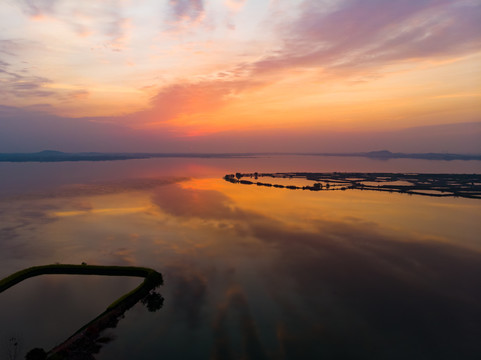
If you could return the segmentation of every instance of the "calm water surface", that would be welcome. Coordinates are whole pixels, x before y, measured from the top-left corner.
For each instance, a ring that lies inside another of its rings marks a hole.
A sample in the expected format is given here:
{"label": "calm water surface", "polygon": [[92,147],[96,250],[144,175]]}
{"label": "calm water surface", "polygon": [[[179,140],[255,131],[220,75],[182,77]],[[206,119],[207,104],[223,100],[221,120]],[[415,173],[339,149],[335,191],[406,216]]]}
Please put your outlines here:
{"label": "calm water surface", "polygon": [[[104,342],[95,350],[94,359],[289,359],[312,358],[335,359],[480,359],[481,349],[481,201],[472,199],[434,198],[362,191],[312,192],[230,184],[221,177],[234,172],[327,171],[481,173],[480,162],[438,162],[402,159],[382,161],[359,158],[279,157],[247,159],[159,159],[113,162],[0,164],[0,279],[26,267],[55,263],[146,266],[163,273],[165,284],[157,290],[165,299],[162,309],[151,313],[141,302],[128,311],[115,327],[103,331]],[[31,278],[0,294],[0,359],[21,359],[35,346],[48,350],[61,343],[102,312],[110,303],[139,284],[140,279],[90,276],[53,275]]]}

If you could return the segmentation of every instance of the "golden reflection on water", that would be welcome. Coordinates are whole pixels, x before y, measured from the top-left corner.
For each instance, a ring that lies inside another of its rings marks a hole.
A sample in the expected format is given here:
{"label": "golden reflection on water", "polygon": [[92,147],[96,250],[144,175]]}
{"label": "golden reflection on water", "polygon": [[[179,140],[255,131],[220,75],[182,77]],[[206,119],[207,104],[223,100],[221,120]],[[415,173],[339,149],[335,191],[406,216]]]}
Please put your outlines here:
{"label": "golden reflection on water", "polygon": [[318,228],[318,222],[332,222],[365,223],[372,227],[381,229],[387,233],[409,234],[421,239],[451,242],[458,246],[466,246],[481,251],[481,241],[479,237],[481,233],[481,202],[474,199],[444,198],[430,198],[400,194],[362,191],[358,190],[313,192],[300,190],[278,189],[220,182],[215,179],[198,179],[179,184],[182,188],[189,189],[217,191],[228,197],[232,202],[232,206],[248,211],[257,212],[291,225],[313,230]]}
{"label": "golden reflection on water", "polygon": [[[342,355],[342,351],[364,358],[386,358],[394,348],[408,357],[416,352],[416,339],[426,333],[432,334],[425,341],[426,351],[444,341],[451,344],[446,354],[451,355],[458,351],[456,340],[447,340],[442,336],[474,336],[481,333],[481,329],[465,322],[466,318],[478,319],[480,294],[474,283],[481,270],[479,233],[481,202],[470,199],[428,198],[396,194],[356,191],[335,191],[313,192],[231,184],[218,178],[202,178],[170,182],[148,182],[149,186],[103,189],[101,193],[76,187],[75,193],[58,192],[56,196],[39,196],[0,203],[3,235],[1,271],[2,277],[23,267],[55,262],[112,265],[135,265],[151,267],[165,274],[165,307],[154,319],[138,311],[132,312],[116,331],[120,340],[102,349],[105,359],[133,357],[140,351],[147,354],[160,350],[172,355],[182,349],[186,358],[193,358],[200,352],[213,359],[242,354],[247,358],[275,358]],[[29,319],[22,318],[23,326],[27,328]],[[441,318],[444,325],[434,325]],[[420,319],[423,323],[411,326]]]}
{"label": "golden reflection on water", "polygon": [[[263,237],[254,232],[261,227],[274,228],[279,231],[320,234],[319,241],[343,241],[355,244],[359,238],[382,237],[384,241],[421,242],[434,242],[445,243],[477,251],[481,250],[479,215],[481,211],[481,202],[472,199],[430,198],[362,191],[336,191],[314,192],[298,190],[278,189],[232,184],[216,178],[200,178],[155,187],[140,191],[136,188],[92,196],[90,188],[83,197],[81,191],[74,196],[40,197],[27,201],[21,200],[0,203],[3,222],[3,234],[10,239],[4,246],[5,260],[32,258],[38,263],[36,251],[42,263],[64,261],[103,263],[142,264],[158,253],[162,261],[171,262],[171,254],[184,254],[209,249],[210,254],[202,254],[207,259],[249,240],[249,248],[266,246]],[[11,248],[14,239],[19,240]]]}

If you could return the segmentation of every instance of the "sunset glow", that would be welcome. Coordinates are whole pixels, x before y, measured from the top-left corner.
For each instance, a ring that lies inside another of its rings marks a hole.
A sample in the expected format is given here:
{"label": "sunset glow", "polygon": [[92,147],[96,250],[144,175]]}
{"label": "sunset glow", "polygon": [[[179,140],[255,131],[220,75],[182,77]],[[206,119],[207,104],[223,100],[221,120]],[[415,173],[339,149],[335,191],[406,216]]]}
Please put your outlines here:
{"label": "sunset glow", "polygon": [[0,0],[0,347],[1,359],[200,359],[437,359],[478,359],[481,352],[481,42],[481,0]]}
{"label": "sunset glow", "polygon": [[365,151],[387,148],[394,151],[481,152],[478,140],[481,133],[481,0],[434,0],[418,1],[396,0],[294,0],[173,0],[165,1],[143,0],[75,1],[20,0],[1,2],[0,7],[0,151],[37,151],[48,148],[66,151],[344,151]]}

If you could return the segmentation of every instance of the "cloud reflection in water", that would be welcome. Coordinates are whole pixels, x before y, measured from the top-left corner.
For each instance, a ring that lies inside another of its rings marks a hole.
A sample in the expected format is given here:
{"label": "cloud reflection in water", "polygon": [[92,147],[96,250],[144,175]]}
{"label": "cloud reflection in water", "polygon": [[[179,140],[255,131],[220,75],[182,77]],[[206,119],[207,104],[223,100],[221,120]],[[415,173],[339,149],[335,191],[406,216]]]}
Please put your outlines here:
{"label": "cloud reflection in water", "polygon": [[[433,215],[416,210],[427,203],[425,199],[403,198],[387,194],[381,195],[361,194],[341,213],[334,205],[356,195],[341,194],[324,195],[230,186],[219,178],[123,190],[70,193],[66,196],[11,200],[15,215],[4,209],[2,252],[24,243],[26,252],[18,251],[18,256],[36,260],[50,253],[91,263],[143,265],[158,268],[165,276],[164,296],[167,300],[163,311],[153,319],[133,310],[116,332],[120,338],[102,350],[102,359],[113,359],[142,353],[153,360],[160,350],[165,357],[198,358],[199,354],[214,358],[332,358],[380,359],[433,358],[439,359],[470,358],[481,351],[481,289],[477,284],[481,274],[481,254],[455,237],[439,235],[438,229],[410,225],[425,222]],[[458,219],[448,217],[463,207],[465,212],[477,205],[469,201],[440,199],[434,203],[447,226],[459,224]],[[62,217],[51,215],[74,209],[77,213]],[[99,210],[128,208],[140,210],[128,212]],[[396,226],[398,218],[402,218],[404,227]],[[62,235],[62,239],[49,237],[44,234]],[[401,206],[399,199],[408,204],[409,208]],[[359,206],[366,206],[365,211],[357,211]]]}
{"label": "cloud reflection in water", "polygon": [[[235,347],[247,358],[282,357],[336,356],[354,358],[412,358],[469,356],[481,350],[475,339],[481,335],[481,288],[476,284],[481,275],[481,253],[443,242],[433,236],[394,231],[374,221],[362,221],[356,218],[332,220],[321,217],[311,220],[310,227],[292,226],[293,218],[284,223],[259,209],[255,211],[245,209],[225,194],[211,190],[201,190],[176,186],[159,190],[152,200],[163,212],[176,217],[185,226],[198,226],[188,220],[209,221],[203,227],[213,226],[213,221],[228,222],[224,232],[210,247],[220,246],[224,253],[215,255],[231,259],[239,276],[233,278],[230,285],[236,287],[235,295],[228,291],[218,298],[212,328],[214,338],[213,358],[235,358]],[[226,253],[223,241],[243,243],[249,249],[235,253]],[[259,302],[267,301],[270,307],[257,317],[250,314],[249,307],[256,307]],[[255,343],[257,348],[254,357],[250,343],[260,324],[268,321],[273,328],[263,327]],[[231,328],[235,322],[233,313],[238,316],[241,325],[233,332],[240,332],[243,342],[237,344]],[[259,280],[264,287],[264,291],[256,294],[249,286]],[[268,331],[277,333],[276,342],[269,338]],[[266,261],[259,267],[259,258]],[[257,241],[245,242],[246,237]],[[256,277],[245,280],[242,276]],[[245,288],[239,283],[248,283]]]}

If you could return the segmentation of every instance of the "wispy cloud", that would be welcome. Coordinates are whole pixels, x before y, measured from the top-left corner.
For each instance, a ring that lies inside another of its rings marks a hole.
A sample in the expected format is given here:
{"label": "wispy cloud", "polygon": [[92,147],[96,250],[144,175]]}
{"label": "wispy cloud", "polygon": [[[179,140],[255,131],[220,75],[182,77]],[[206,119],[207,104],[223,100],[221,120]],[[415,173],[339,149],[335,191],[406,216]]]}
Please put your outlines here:
{"label": "wispy cloud", "polygon": [[115,1],[112,6],[104,8],[104,15],[105,19],[101,30],[103,34],[109,38],[108,45],[113,49],[119,51],[125,48],[128,38],[128,30],[130,23],[129,18],[122,15],[122,11],[121,2]]}
{"label": "wispy cloud", "polygon": [[173,22],[195,22],[199,20],[203,17],[205,12],[203,0],[170,0],[169,3],[170,8],[173,18]]}
{"label": "wispy cloud", "polygon": [[20,98],[24,97],[33,98],[56,96],[55,92],[51,91],[44,87],[52,81],[43,77],[17,72],[9,67],[7,63],[0,64],[0,80],[2,83],[0,90],[0,94],[4,99],[15,97]]}
{"label": "wispy cloud", "polygon": [[41,17],[45,15],[50,15],[55,13],[56,7],[60,0],[19,0],[18,3],[26,14],[33,17]]}
{"label": "wispy cloud", "polygon": [[19,50],[21,49],[25,46],[25,42],[23,42],[17,39],[0,39],[0,53],[2,57],[7,56],[16,56]]}
{"label": "wispy cloud", "polygon": [[88,98],[90,95],[90,91],[83,89],[79,89],[81,90],[76,90],[71,92],[67,94],[66,99],[71,100],[75,100]]}
{"label": "wispy cloud", "polygon": [[481,1],[471,1],[428,0],[412,2],[397,0],[387,2],[382,0],[351,0],[341,2],[339,7],[327,12],[321,3],[308,1],[304,3],[303,10],[297,19],[280,27],[285,37],[284,46],[276,53],[269,55],[257,62],[245,65],[255,73],[271,72],[280,69],[299,67],[317,67],[334,71],[340,69],[347,71],[389,64],[395,61],[402,61],[410,59],[424,59],[442,56],[449,57],[477,51],[481,44]]}
{"label": "wispy cloud", "polygon": [[15,40],[0,40],[0,95],[3,99],[7,99],[11,100],[16,98],[19,99],[24,98],[26,99],[43,98],[51,96],[55,96],[55,93],[44,86],[53,82],[49,78],[33,74],[27,67],[25,62],[19,64],[17,58],[30,47],[36,45],[29,41]]}
{"label": "wispy cloud", "polygon": [[193,115],[205,114],[206,116],[216,110],[235,100],[238,95],[247,90],[262,86],[263,82],[250,79],[235,78],[229,77],[227,79],[217,78],[203,80],[195,82],[179,82],[163,87],[152,97],[150,102],[151,106],[150,109],[131,114],[118,119],[132,125],[153,124],[158,124],[169,121],[181,116],[186,117]]}
{"label": "wispy cloud", "polygon": [[[143,1],[133,7],[134,2],[122,0],[107,0],[99,2],[30,0],[19,0],[0,5],[5,12],[15,18],[11,22],[34,24],[18,31],[12,26],[0,38],[0,103],[18,106],[44,105],[29,110],[47,109],[53,113],[74,116],[109,114],[109,117],[81,119],[69,122],[59,116],[45,125],[45,129],[53,124],[63,134],[87,134],[89,139],[97,139],[95,126],[110,124],[100,131],[105,135],[110,125],[113,133],[121,135],[147,128],[164,141],[170,137],[226,131],[246,129],[248,125],[258,133],[269,126],[279,131],[298,127],[300,133],[345,121],[346,130],[350,125],[362,127],[363,121],[370,121],[369,126],[392,122],[390,129],[412,126],[419,119],[424,124],[476,121],[475,96],[467,97],[459,94],[477,94],[472,80],[479,71],[473,68],[481,47],[481,0],[368,0],[268,1],[224,0],[213,2],[202,0],[169,0],[160,4],[154,0]],[[376,101],[371,114],[358,104]],[[415,95],[406,94],[416,80],[420,84]],[[439,87],[437,74],[444,78],[444,69],[452,72]],[[25,111],[27,118],[42,118],[43,114]],[[9,123],[15,134],[26,131]],[[148,91],[134,91],[147,85],[152,85]],[[387,110],[396,104],[400,107],[394,110]],[[51,134],[45,131],[45,138],[51,139]],[[403,116],[411,120],[405,125]],[[125,66],[134,62],[136,67]]]}
{"label": "wispy cloud", "polygon": [[[305,1],[296,19],[280,25],[280,32],[285,37],[280,48],[257,60],[240,63],[236,67],[219,71],[219,76],[193,83],[179,82],[164,87],[152,98],[150,114],[154,115],[156,122],[170,120],[181,114],[197,114],[220,109],[236,96],[265,84],[271,86],[284,79],[286,72],[298,69],[310,69],[321,79],[345,77],[363,74],[365,79],[378,79],[386,66],[413,60],[435,60],[476,52],[481,45],[481,2],[465,1],[431,0],[409,2],[398,0],[388,2],[381,0],[351,0],[340,2],[334,7],[327,8],[320,2]],[[171,3],[180,19],[185,16],[190,19],[204,8],[200,2],[177,1]],[[151,122],[151,118],[142,112],[143,119]]]}
{"label": "wispy cloud", "polygon": [[245,5],[247,1],[248,0],[225,0],[225,3],[228,8],[232,11],[238,11],[242,9]]}
{"label": "wispy cloud", "polygon": [[128,38],[129,18],[123,15],[123,2],[120,0],[109,0],[98,3],[84,2],[61,2],[57,0],[22,0],[17,3],[26,15],[38,20],[54,19],[64,24],[81,37],[93,35],[99,35],[105,37],[104,45],[116,51],[123,49]]}

